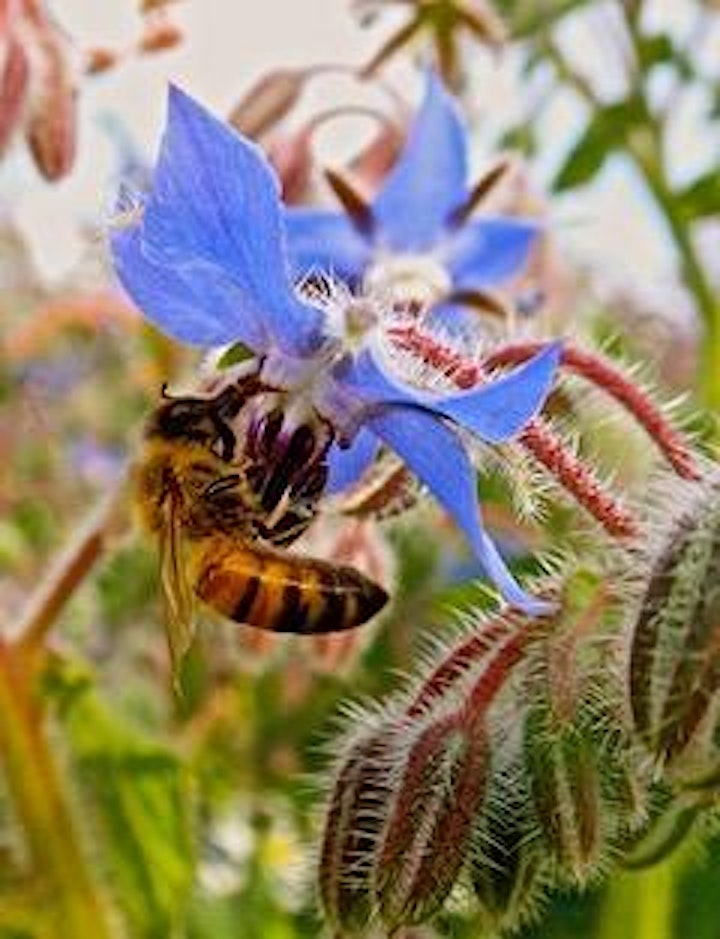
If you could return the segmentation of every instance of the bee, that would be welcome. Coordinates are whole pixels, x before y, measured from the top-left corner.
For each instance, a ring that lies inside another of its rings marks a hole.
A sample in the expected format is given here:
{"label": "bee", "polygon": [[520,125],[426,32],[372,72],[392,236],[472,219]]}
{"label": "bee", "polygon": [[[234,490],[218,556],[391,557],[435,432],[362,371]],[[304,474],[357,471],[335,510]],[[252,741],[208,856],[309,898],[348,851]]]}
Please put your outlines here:
{"label": "bee", "polygon": [[[140,525],[158,541],[160,578],[166,611],[166,625],[173,664],[177,668],[193,641],[196,598],[235,622],[279,632],[314,634],[346,630],[361,625],[380,611],[389,598],[383,588],[351,567],[289,553],[284,546],[310,522],[297,513],[297,499],[268,506],[266,494],[255,489],[249,469],[236,455],[237,441],[233,423],[256,388],[234,383],[208,397],[168,397],[155,409],[146,426],[141,454],[133,469],[132,480]],[[305,484],[305,498],[318,500],[317,484]],[[269,526],[268,509],[273,507],[273,524]],[[296,523],[288,528],[286,517]]]}

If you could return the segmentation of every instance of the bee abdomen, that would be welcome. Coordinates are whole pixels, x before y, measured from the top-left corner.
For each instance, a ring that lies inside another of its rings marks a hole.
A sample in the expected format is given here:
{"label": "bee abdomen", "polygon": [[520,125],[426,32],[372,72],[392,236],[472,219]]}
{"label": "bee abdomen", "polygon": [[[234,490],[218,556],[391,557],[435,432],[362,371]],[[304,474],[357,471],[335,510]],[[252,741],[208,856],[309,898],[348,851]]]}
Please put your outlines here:
{"label": "bee abdomen", "polygon": [[327,633],[349,629],[364,623],[381,610],[389,598],[383,588],[351,567],[334,565],[323,561],[286,555],[264,547],[245,545],[216,536],[203,554],[198,566],[196,592],[199,597],[222,614],[235,621],[278,632],[305,634]]}

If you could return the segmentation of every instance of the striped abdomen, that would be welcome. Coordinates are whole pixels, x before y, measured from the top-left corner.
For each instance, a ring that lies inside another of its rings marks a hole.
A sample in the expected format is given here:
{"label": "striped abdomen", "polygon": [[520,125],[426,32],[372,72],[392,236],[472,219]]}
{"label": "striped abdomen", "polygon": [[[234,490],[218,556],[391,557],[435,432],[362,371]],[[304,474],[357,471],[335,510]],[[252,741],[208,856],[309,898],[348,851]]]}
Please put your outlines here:
{"label": "striped abdomen", "polygon": [[280,632],[307,634],[324,633],[349,629],[364,623],[382,609],[388,598],[384,589],[351,567],[334,565],[320,560],[299,557],[254,544],[249,544],[218,534],[197,545],[195,593],[216,611],[237,622]]}

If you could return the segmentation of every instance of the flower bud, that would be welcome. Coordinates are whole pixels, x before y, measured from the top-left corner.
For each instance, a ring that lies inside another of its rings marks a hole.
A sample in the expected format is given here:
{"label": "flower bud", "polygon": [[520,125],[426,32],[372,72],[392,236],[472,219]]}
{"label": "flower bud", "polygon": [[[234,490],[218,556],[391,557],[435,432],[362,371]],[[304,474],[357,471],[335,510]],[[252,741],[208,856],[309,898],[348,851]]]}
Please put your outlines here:
{"label": "flower bud", "polygon": [[118,63],[121,55],[113,49],[106,47],[95,47],[88,50],[85,57],[84,70],[86,75],[97,75],[108,71],[115,67]]}
{"label": "flower bud", "polygon": [[75,159],[77,125],[75,76],[68,43],[61,31],[38,10],[27,18],[28,47],[32,64],[32,85],[29,97],[25,136],[37,168],[48,181],[55,181],[70,173]]}
{"label": "flower bud", "polygon": [[673,495],[673,506],[677,508],[650,557],[632,624],[628,682],[630,706],[635,729],[658,760],[669,762],[677,760],[695,739],[701,745],[702,729],[720,683],[720,481],[716,477],[699,484],[687,484]]}
{"label": "flower bud", "polygon": [[[547,864],[536,841],[531,839],[533,824],[526,807],[519,798],[516,790],[510,793],[503,792],[496,806],[491,798],[477,835],[477,846],[471,859],[470,876],[474,890],[481,907],[483,922],[488,932],[501,934],[526,922],[532,915],[544,893]],[[523,787],[522,798],[528,798]]]}
{"label": "flower bud", "polygon": [[308,71],[299,69],[278,68],[264,74],[251,87],[232,111],[228,121],[239,131],[249,137],[256,139],[268,132],[285,117],[297,102],[303,90]]}
{"label": "flower bud", "polygon": [[381,918],[389,929],[424,921],[439,909],[453,886],[468,854],[471,835],[483,803],[489,762],[488,741],[482,725],[467,722],[463,711],[435,719],[423,728],[411,744],[374,857],[374,882]]}
{"label": "flower bud", "polygon": [[531,797],[544,840],[561,870],[574,883],[585,884],[598,867],[603,843],[604,808],[601,801],[601,781],[594,744],[588,734],[571,727],[553,735],[543,708],[534,708],[528,716],[525,729],[525,760],[530,779]]}
{"label": "flower bud", "polygon": [[373,915],[374,901],[371,889],[371,875],[374,853],[390,796],[392,775],[389,771],[393,749],[392,732],[386,727],[379,727],[354,742],[340,762],[336,772],[325,820],[325,828],[319,863],[319,891],[324,910],[331,924],[345,935],[363,935]]}
{"label": "flower bud", "polygon": [[145,30],[138,43],[138,51],[145,54],[158,52],[173,48],[181,43],[184,37],[180,28],[173,23],[163,17],[158,20],[148,20]]}
{"label": "flower bud", "polygon": [[21,117],[23,105],[25,101],[28,84],[29,71],[27,58],[22,45],[10,36],[6,44],[0,79],[0,155],[4,152]]}

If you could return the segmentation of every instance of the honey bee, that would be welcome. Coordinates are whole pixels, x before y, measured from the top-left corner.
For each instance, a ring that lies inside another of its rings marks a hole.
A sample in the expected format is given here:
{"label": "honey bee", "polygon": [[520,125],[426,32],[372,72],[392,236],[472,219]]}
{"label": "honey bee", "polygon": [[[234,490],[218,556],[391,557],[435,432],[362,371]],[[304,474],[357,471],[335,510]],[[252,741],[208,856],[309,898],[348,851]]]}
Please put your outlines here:
{"label": "honey bee", "polygon": [[[236,434],[231,424],[255,390],[236,382],[209,397],[166,397],[146,425],[141,455],[134,467],[132,479],[140,525],[157,540],[169,645],[175,669],[186,654],[194,637],[194,610],[197,597],[223,616],[237,622],[279,632],[314,634],[351,629],[367,621],[383,607],[389,598],[383,588],[351,567],[291,554],[284,548],[308,523],[319,494],[315,476],[299,487],[290,501],[278,499],[269,507],[266,492],[257,490],[250,481],[256,479],[236,456]],[[301,510],[303,495],[309,503],[304,517]]]}

